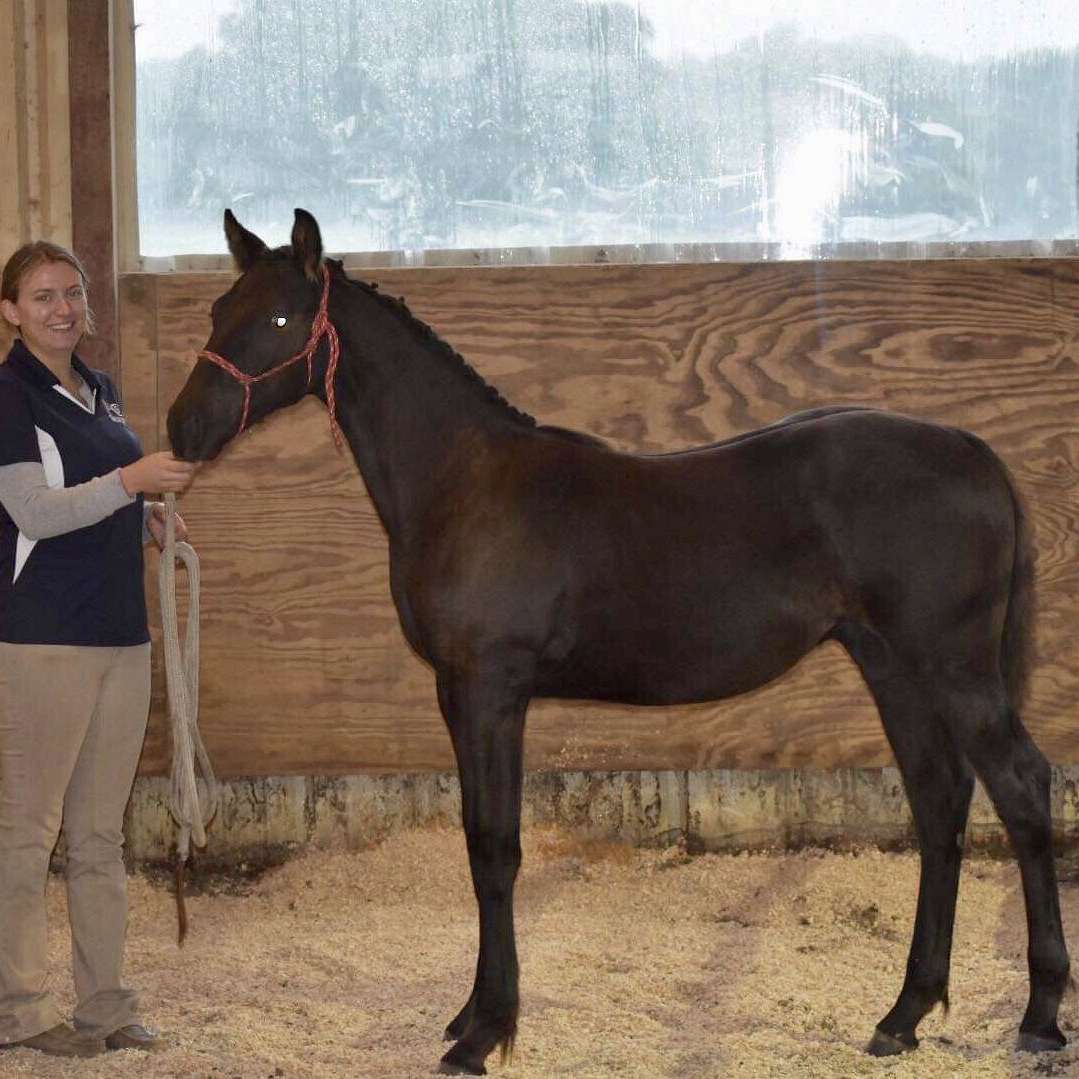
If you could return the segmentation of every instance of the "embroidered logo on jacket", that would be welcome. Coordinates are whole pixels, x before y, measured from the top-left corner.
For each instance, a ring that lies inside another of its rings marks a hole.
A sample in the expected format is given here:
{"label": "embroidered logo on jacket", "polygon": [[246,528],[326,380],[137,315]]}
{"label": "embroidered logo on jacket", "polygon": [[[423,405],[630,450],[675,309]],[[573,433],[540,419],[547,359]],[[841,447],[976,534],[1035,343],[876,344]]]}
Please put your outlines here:
{"label": "embroidered logo on jacket", "polygon": [[126,425],[126,421],[123,415],[121,408],[116,403],[108,402],[105,405],[106,413],[111,420],[118,423]]}

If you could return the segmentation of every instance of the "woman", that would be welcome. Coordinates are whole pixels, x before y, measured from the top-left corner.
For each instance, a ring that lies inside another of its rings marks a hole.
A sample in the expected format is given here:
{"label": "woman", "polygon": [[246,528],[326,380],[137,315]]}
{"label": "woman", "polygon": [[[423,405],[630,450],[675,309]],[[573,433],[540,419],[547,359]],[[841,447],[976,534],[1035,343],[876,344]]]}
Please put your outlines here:
{"label": "woman", "polygon": [[[84,269],[73,253],[49,242],[21,246],[6,264],[0,284],[0,312],[18,335],[0,374],[0,1047],[27,1047],[58,1056],[93,1056],[107,1049],[159,1049],[161,1038],[139,1020],[136,994],[121,983],[127,909],[122,822],[143,742],[150,694],[150,649],[144,591],[142,545],[147,535],[164,544],[164,507],[144,503],[145,492],[180,492],[189,483],[194,467],[163,451],[143,456],[138,439],[124,419],[116,389],[109,377],[84,365],[74,351],[83,334],[92,330]],[[67,845],[67,891],[77,1003],[72,1025],[65,1024],[45,986],[47,962],[44,892],[50,856],[62,821]]]}

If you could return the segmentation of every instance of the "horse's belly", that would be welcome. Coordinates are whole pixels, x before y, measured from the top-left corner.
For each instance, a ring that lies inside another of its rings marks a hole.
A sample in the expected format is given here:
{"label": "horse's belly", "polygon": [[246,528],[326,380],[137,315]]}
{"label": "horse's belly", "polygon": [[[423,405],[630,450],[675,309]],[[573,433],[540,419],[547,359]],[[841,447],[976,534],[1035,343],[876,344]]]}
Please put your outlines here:
{"label": "horse's belly", "polygon": [[592,634],[587,641],[577,641],[564,657],[545,657],[540,666],[537,696],[597,699],[637,704],[687,703],[731,696],[762,686],[790,668],[820,640],[828,627],[792,621],[740,626],[740,632],[722,624],[651,627],[644,625],[608,626],[605,632]]}

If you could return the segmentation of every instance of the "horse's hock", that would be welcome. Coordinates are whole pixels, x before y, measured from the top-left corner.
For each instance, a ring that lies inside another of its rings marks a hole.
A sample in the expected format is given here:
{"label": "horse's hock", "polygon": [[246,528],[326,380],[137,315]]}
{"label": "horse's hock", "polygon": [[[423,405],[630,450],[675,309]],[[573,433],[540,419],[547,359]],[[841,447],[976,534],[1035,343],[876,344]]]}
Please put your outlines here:
{"label": "horse's hock", "polygon": [[[874,846],[886,849],[915,848],[911,817],[897,768],[870,769],[660,772],[530,772],[525,780],[523,825],[559,825],[582,837],[657,847],[684,845],[689,851],[740,851],[824,846],[839,849]],[[382,775],[253,777],[222,781],[220,809],[209,830],[210,843],[198,860],[206,866],[275,863],[303,846],[364,848],[408,828],[460,825],[459,784],[454,772]],[[175,825],[170,814],[168,778],[143,776],[136,781],[125,829],[129,857],[140,862],[163,862],[175,841]],[[1060,846],[1071,846],[1079,835],[1079,766],[1054,767],[1052,775],[1052,817]],[[996,850],[1007,840],[998,818],[979,783],[965,836],[970,847]]]}

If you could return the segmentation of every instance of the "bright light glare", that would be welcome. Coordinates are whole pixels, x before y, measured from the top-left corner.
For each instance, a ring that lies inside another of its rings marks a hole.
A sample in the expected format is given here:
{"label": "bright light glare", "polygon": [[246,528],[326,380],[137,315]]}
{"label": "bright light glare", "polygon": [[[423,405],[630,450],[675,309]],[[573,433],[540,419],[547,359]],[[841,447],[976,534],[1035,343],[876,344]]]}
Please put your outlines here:
{"label": "bright light glare", "polygon": [[800,246],[809,246],[828,236],[830,223],[835,219],[841,198],[854,176],[865,169],[865,141],[850,132],[834,128],[822,128],[806,132],[785,157],[776,183],[774,220],[777,236],[782,242]]}

